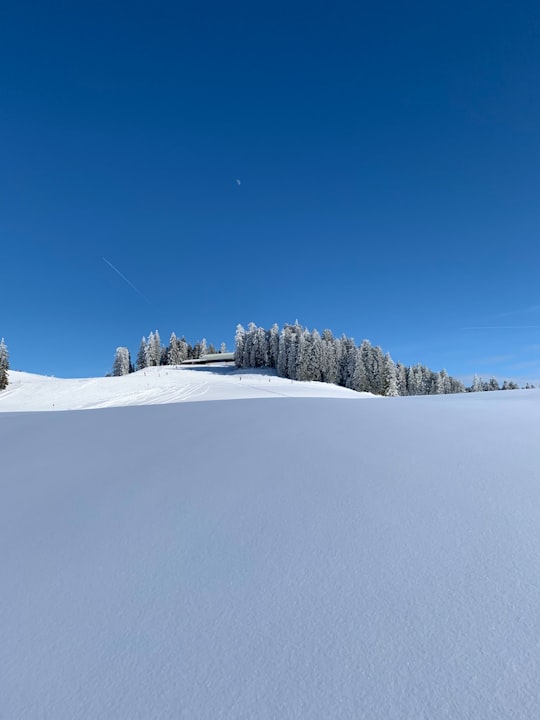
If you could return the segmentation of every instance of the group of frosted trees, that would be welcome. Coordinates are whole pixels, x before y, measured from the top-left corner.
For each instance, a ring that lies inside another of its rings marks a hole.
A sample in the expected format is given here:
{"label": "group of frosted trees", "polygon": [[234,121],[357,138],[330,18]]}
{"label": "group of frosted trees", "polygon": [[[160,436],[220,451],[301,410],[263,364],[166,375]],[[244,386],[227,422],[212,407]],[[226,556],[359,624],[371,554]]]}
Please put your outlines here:
{"label": "group of frosted trees", "polygon": [[[471,387],[467,389],[471,392],[488,391],[519,389],[518,384],[512,381],[505,380],[501,387],[495,377],[493,377],[488,381],[484,381],[478,375],[474,375],[473,381]],[[534,388],[534,385],[529,385],[528,382],[525,389]]]}
{"label": "group of frosted trees", "polygon": [[164,365],[177,365],[187,360],[196,359],[208,354],[221,353],[226,352],[226,347],[223,342],[218,352],[213,344],[208,344],[205,338],[193,345],[189,344],[184,337],[179,339],[173,331],[171,335],[168,346],[162,345],[158,330],[150,333],[147,338],[143,337],[140,344],[136,360],[135,367],[132,363],[128,348],[124,347],[117,348],[113,365],[112,376],[126,375],[131,372],[149,367]]}
{"label": "group of frosted trees", "polygon": [[2,338],[0,342],[0,391],[6,388],[8,384],[9,380],[8,376],[9,364],[9,358],[8,351],[7,347],[3,338]]}
{"label": "group of frosted trees", "polygon": [[240,368],[272,367],[276,369],[279,376],[295,380],[328,382],[358,391],[388,396],[409,395],[444,394],[464,392],[465,388],[462,382],[449,376],[445,370],[435,372],[420,364],[408,367],[394,362],[388,353],[384,353],[379,346],[374,346],[366,339],[358,347],[353,339],[344,335],[340,338],[335,338],[330,330],[324,330],[321,335],[317,330],[310,331],[298,324],[285,326],[280,330],[276,323],[269,331],[250,323],[247,330],[238,324],[235,339],[235,365]]}
{"label": "group of frosted trees", "polygon": [[[519,388],[516,383],[505,381],[501,387],[493,377],[487,383],[476,375],[470,388],[466,388],[461,381],[448,375],[444,369],[436,372],[420,364],[409,366],[394,362],[389,354],[365,339],[358,347],[353,339],[343,335],[336,339],[330,330],[325,330],[320,334],[317,330],[309,331],[297,322],[280,329],[275,323],[269,331],[250,322],[247,330],[238,324],[235,339],[235,363],[238,368],[275,368],[280,377],[304,381],[318,381],[339,385],[357,391],[389,396],[445,394]],[[204,339],[192,345],[172,332],[168,346],[163,346],[158,330],[142,338],[135,363],[132,362],[128,348],[122,347],[117,348],[111,375],[120,376],[149,367],[165,365],[178,365],[187,360],[194,359],[210,354],[227,352],[223,342],[219,351]]]}

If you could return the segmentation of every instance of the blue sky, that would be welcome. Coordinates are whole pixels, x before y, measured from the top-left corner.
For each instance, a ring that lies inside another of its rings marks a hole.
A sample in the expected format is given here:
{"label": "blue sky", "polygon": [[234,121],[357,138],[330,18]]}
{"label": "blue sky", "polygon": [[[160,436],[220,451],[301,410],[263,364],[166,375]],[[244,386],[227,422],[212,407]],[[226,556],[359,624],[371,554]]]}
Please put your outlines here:
{"label": "blue sky", "polygon": [[[530,2],[423,3],[295,2],[21,2],[0,8],[0,231],[2,291],[0,334],[6,338],[14,368],[62,376],[102,375],[110,370],[116,346],[126,344],[135,355],[141,336],[157,328],[165,341],[172,332],[231,346],[236,324],[294,322],[370,340],[406,364],[420,362],[465,378],[473,374],[540,379],[539,241],[540,213],[540,5]],[[130,281],[125,283],[103,257]]]}

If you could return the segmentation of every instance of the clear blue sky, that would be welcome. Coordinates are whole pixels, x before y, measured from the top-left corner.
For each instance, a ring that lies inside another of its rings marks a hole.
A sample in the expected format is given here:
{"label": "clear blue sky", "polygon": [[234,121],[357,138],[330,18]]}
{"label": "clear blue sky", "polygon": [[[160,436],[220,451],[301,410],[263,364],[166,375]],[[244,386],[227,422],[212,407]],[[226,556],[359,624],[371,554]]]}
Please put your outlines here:
{"label": "clear blue sky", "polygon": [[[126,344],[135,355],[141,336],[157,328],[165,341],[172,332],[231,346],[236,324],[294,322],[370,340],[406,364],[420,362],[465,378],[475,371],[487,376],[540,378],[540,5],[536,2],[415,3],[303,2],[27,2],[23,0],[0,7],[0,232],[2,292],[0,334],[6,337],[13,368],[62,376],[102,375],[110,370],[116,346]],[[147,299],[143,298],[102,259],[107,258]]]}

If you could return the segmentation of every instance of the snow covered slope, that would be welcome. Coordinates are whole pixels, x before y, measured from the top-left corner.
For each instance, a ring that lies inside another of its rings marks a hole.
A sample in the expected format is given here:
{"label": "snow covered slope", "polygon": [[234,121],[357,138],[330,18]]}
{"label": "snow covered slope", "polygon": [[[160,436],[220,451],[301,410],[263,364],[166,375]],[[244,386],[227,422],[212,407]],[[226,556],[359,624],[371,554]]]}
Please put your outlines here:
{"label": "snow covered slope", "polygon": [[383,720],[537,718],[540,699],[540,392],[517,391],[457,396],[383,399],[376,402],[346,402],[341,399],[301,398],[176,404],[57,413],[4,413],[0,415],[0,717],[10,720],[136,719],[352,719]]}
{"label": "snow covered slope", "polygon": [[344,398],[375,397],[368,393],[358,393],[329,384],[310,382],[297,382],[277,377],[273,370],[237,369],[228,365],[221,366],[214,364],[210,366],[168,366],[149,368],[126,376],[77,379],[61,379],[14,371],[9,372],[10,383],[5,391],[0,392],[0,411],[32,411],[84,409],[132,405],[161,404],[200,400],[288,397],[339,397]]}

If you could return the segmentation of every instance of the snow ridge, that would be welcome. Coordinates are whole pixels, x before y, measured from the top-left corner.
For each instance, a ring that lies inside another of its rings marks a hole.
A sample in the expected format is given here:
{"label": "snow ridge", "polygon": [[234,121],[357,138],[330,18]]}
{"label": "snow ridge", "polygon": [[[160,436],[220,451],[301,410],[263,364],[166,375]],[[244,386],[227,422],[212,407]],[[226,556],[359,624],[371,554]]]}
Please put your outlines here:
{"label": "snow ridge", "polygon": [[0,392],[0,412],[69,410],[183,402],[188,401],[282,397],[334,397],[347,398],[374,397],[368,393],[358,393],[332,385],[315,382],[299,382],[277,377],[274,370],[239,370],[229,365],[214,365],[207,367],[179,366],[153,367],[120,377],[112,377],[77,379],[58,379],[14,371],[9,372],[10,383],[5,391]]}

